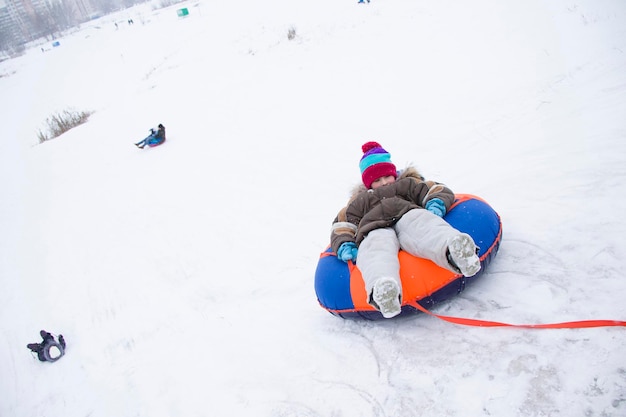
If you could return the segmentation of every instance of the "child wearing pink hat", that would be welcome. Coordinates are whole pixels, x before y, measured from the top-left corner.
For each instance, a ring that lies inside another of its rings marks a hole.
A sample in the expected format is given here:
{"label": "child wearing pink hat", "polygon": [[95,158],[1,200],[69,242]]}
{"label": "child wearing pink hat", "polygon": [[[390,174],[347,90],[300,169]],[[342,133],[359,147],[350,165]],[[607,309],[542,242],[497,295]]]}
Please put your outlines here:
{"label": "child wearing pink hat", "polygon": [[331,246],[340,260],[356,262],[363,277],[369,304],[379,310],[386,319],[400,314],[402,297],[399,270],[398,250],[402,249],[415,256],[431,260],[439,266],[468,277],[475,275],[481,268],[476,246],[471,236],[455,229],[442,219],[454,200],[454,193],[443,184],[427,181],[411,166],[399,173],[391,160],[390,154],[376,142],[367,142],[362,146],[363,154],[359,164],[363,183],[354,192],[347,206],[340,211],[333,223],[331,233]]}

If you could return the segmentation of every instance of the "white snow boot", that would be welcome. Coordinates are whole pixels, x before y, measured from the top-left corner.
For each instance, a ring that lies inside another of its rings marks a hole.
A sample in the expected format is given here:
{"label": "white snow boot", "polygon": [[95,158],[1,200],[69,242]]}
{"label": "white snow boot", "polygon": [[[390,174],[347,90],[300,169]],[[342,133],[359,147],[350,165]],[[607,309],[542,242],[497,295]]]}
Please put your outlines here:
{"label": "white snow boot", "polygon": [[448,259],[451,265],[466,277],[474,276],[481,268],[480,260],[477,254],[477,248],[472,238],[468,235],[463,233],[453,238],[448,246]]}
{"label": "white snow boot", "polygon": [[385,277],[377,280],[374,285],[372,293],[372,300],[373,304],[382,314],[386,318],[391,318],[401,313],[400,296],[400,288],[397,282],[393,278]]}

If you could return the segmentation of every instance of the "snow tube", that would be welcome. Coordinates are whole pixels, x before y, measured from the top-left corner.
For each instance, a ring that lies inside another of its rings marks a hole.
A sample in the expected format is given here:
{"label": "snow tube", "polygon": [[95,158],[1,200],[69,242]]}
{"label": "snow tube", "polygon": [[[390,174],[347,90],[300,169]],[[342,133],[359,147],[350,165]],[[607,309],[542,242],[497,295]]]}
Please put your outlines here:
{"label": "snow tube", "polygon": [[164,143],[165,141],[165,137],[160,138],[158,137],[150,137],[146,140],[146,144],[150,147],[155,147],[160,145]]}
{"label": "snow tube", "polygon": [[[415,257],[401,250],[399,254],[402,289],[402,315],[420,311],[414,306],[418,304],[427,309],[438,303],[446,300],[464,290],[467,284],[473,281],[484,273],[490,263],[497,253],[502,235],[502,224],[499,215],[481,198],[466,194],[457,194],[454,202],[444,219],[455,228],[472,236],[478,248],[482,267],[479,273],[470,278],[449,271],[436,265],[432,261]],[[320,256],[315,275],[315,289],[319,304],[332,314],[345,318],[363,318],[371,320],[383,319],[383,315],[367,303],[363,280],[357,265],[340,261],[329,246]]]}

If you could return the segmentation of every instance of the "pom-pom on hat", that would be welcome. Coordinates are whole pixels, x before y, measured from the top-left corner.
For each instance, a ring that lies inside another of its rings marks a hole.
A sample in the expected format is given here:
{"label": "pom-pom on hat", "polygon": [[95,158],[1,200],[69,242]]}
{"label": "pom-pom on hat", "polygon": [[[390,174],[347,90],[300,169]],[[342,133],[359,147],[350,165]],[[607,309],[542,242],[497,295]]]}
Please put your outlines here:
{"label": "pom-pom on hat", "polygon": [[397,177],[397,171],[395,166],[391,161],[390,155],[386,150],[382,148],[380,144],[376,142],[368,142],[361,146],[364,154],[360,161],[359,165],[362,176],[362,180],[365,186],[369,189],[374,181],[382,177],[389,176]]}

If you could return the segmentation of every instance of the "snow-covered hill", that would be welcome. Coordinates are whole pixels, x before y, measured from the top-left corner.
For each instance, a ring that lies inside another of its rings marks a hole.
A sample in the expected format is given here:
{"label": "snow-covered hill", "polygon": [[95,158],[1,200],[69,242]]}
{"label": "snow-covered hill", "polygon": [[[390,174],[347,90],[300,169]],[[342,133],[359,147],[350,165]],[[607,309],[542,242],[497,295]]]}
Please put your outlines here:
{"label": "snow-covered hill", "polygon": [[[479,281],[435,311],[444,314],[517,323],[539,323],[591,319],[625,320],[626,184],[626,7],[621,0],[496,1],[458,2],[319,0],[315,2],[202,0],[157,10],[148,4],[97,20],[61,40],[59,48],[31,49],[25,56],[0,63],[0,213],[0,416],[145,417],[170,416],[366,417],[371,416],[622,416],[626,414],[625,329],[532,330],[461,327],[421,315],[373,323],[338,319],[317,306],[312,281],[319,254],[328,243],[330,223],[359,179],[360,144],[368,140],[380,141],[400,168],[412,162],[429,178],[447,183],[454,191],[483,196],[503,216],[504,236],[499,255]],[[50,114],[66,107],[95,111],[89,122],[39,146],[35,132]],[[64,334],[68,344],[67,355],[52,365],[32,358],[25,344],[39,340],[39,329]],[[169,140],[159,148],[139,150],[132,145],[158,123],[166,125]],[[179,7],[190,9],[187,19],[176,16]],[[130,17],[136,24],[114,26]],[[297,38],[286,38],[291,27]]]}

